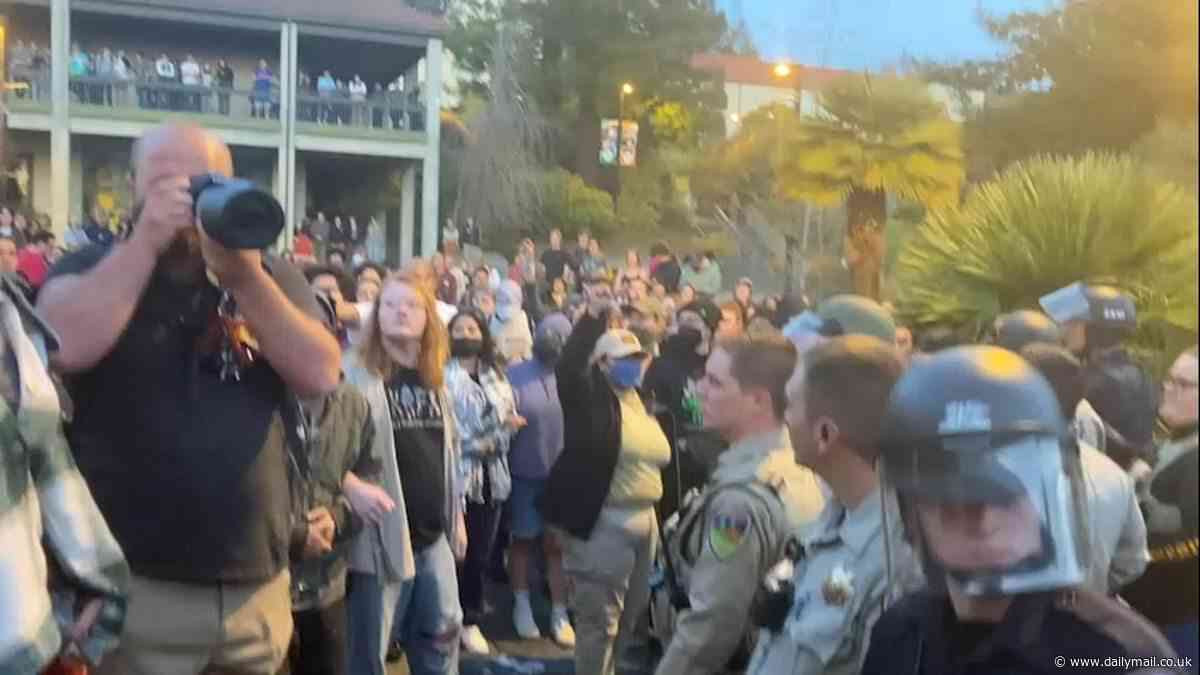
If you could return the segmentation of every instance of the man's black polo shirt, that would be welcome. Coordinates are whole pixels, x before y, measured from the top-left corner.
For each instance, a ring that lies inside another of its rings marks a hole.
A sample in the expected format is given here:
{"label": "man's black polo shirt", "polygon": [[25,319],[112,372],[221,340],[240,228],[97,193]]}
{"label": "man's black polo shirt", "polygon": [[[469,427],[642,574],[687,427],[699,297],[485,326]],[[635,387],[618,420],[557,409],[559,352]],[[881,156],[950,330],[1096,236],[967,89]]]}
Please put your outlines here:
{"label": "man's black polo shirt", "polygon": [[[241,381],[221,381],[217,372],[199,357],[196,343],[213,318],[220,292],[210,284],[178,285],[156,270],[126,329],[110,353],[88,371],[72,376],[67,384],[76,408],[68,434],[76,461],[135,573],[157,579],[193,583],[265,581],[288,565],[289,504],[283,425],[272,425],[284,396],[284,384],[263,357],[243,372]],[[277,259],[267,264],[283,293],[304,313],[320,321],[320,312],[309,286],[293,267]],[[112,248],[94,245],[62,258],[50,276],[84,273],[98,263]]]}

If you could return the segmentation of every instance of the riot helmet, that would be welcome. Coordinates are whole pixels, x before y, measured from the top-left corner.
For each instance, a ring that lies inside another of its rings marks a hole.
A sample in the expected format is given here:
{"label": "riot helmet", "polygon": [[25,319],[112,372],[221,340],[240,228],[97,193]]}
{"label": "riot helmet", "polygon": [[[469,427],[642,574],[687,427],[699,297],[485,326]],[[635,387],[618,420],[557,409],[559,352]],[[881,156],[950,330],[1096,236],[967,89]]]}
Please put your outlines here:
{"label": "riot helmet", "polygon": [[1042,297],[1038,303],[1052,319],[1063,327],[1068,348],[1080,355],[1084,355],[1115,347],[1136,328],[1137,321],[1136,308],[1132,297],[1115,287],[1077,282]]}
{"label": "riot helmet", "polygon": [[1022,310],[998,316],[994,324],[994,345],[1015,352],[1020,352],[1024,347],[1035,343],[1060,344],[1062,339],[1061,330],[1053,320],[1043,313],[1031,310]]}
{"label": "riot helmet", "polygon": [[880,304],[866,297],[848,294],[833,296],[821,303],[817,313],[824,323],[823,334],[828,336],[847,335],[866,335],[878,338],[890,344],[895,343],[895,323],[890,313]]}
{"label": "riot helmet", "polygon": [[1078,457],[1054,391],[1044,377],[1018,355],[998,347],[976,346],[947,349],[915,363],[894,387],[882,424],[881,473],[884,486],[898,498],[904,532],[919,556],[929,588],[938,590],[952,584],[967,596],[1004,595],[1068,587],[1083,581],[1087,552],[1087,520]]}

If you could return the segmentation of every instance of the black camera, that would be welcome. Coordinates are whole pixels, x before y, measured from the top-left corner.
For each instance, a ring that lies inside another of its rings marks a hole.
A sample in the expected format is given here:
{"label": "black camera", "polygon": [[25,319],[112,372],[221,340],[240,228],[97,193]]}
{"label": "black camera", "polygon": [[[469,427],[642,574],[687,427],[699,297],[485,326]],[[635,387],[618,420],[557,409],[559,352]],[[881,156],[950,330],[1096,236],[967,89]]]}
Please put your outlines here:
{"label": "black camera", "polygon": [[285,218],[282,207],[273,195],[247,180],[227,177],[214,173],[192,176],[190,180],[190,192],[193,198],[194,210],[208,236],[228,249],[240,250],[265,248],[273,244],[283,230]]}

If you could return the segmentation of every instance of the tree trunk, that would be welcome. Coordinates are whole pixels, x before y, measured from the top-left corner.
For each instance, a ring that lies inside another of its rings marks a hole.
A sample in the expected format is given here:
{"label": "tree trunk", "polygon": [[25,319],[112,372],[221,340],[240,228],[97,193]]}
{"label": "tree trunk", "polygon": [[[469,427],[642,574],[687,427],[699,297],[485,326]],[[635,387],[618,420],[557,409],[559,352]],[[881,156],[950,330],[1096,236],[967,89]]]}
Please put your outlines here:
{"label": "tree trunk", "polygon": [[847,227],[845,239],[845,256],[850,269],[855,293],[879,301],[882,294],[882,271],[886,242],[884,238],[884,228],[886,221],[886,193],[881,190],[869,190],[855,188],[849,195],[846,202],[847,216]]}

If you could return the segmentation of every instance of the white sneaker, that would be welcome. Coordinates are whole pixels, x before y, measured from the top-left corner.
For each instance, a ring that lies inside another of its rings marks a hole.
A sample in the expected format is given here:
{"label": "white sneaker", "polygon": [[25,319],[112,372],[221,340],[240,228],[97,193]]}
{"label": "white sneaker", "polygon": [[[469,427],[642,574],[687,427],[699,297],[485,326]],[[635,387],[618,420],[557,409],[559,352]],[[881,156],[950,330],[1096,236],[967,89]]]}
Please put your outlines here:
{"label": "white sneaker", "polygon": [[524,640],[535,640],[540,638],[541,634],[532,614],[531,607],[527,599],[523,601],[519,598],[514,602],[513,613],[513,622],[517,633],[520,638]]}
{"label": "white sneaker", "polygon": [[490,648],[488,643],[478,626],[467,626],[463,628],[461,635],[461,645],[465,651],[472,654],[485,655],[490,654]]}
{"label": "white sneaker", "polygon": [[576,641],[575,632],[566,612],[556,611],[552,613],[551,622],[551,634],[554,641],[561,646],[565,648],[574,648]]}

